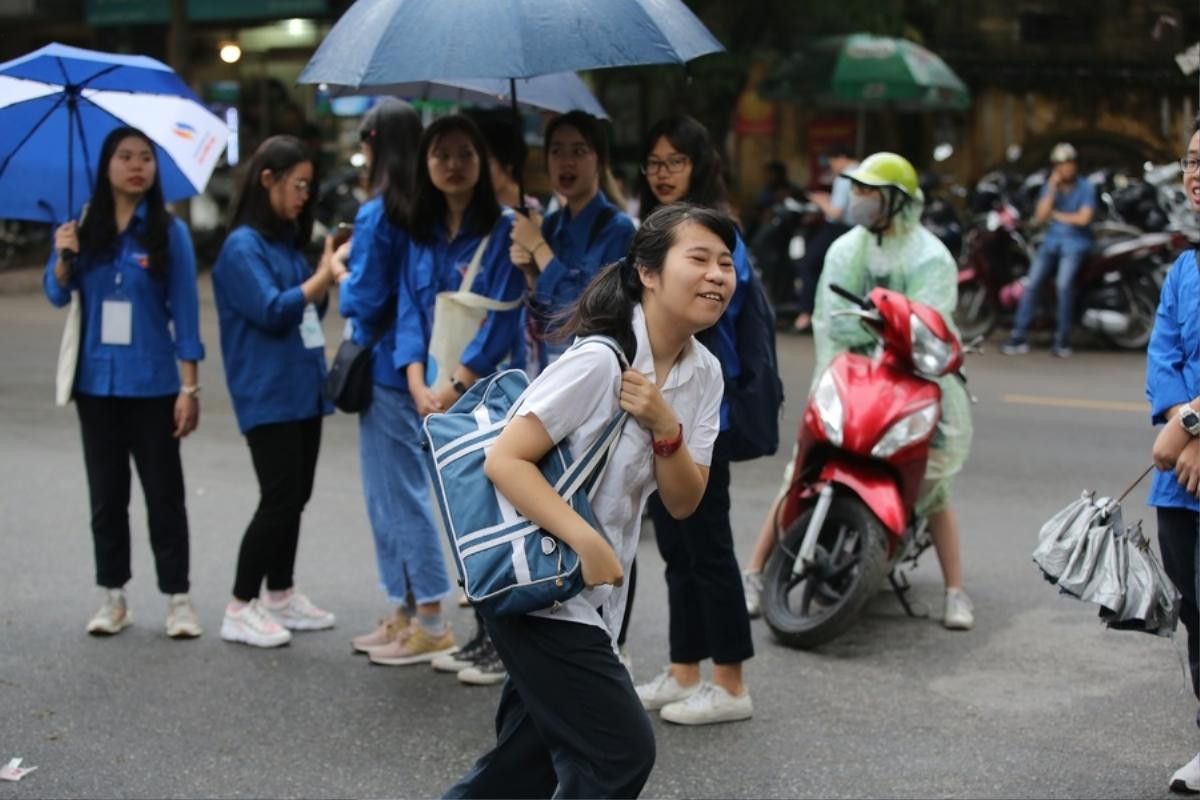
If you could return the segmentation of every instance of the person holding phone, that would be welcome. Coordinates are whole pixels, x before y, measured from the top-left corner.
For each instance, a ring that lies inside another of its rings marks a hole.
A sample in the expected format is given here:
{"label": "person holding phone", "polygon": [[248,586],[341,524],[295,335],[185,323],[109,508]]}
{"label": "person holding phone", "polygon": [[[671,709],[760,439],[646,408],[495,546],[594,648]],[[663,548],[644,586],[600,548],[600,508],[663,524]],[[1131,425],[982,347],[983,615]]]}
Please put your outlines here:
{"label": "person holding phone", "polygon": [[187,225],[166,210],[154,146],[138,129],[123,127],[113,130],[101,145],[94,192],[82,221],[65,223],[55,231],[55,247],[44,275],[44,290],[51,303],[59,308],[70,302],[72,291],[79,291],[83,309],[79,356],[72,390],[80,423],[88,483],[97,584],[105,591],[101,606],[85,626],[89,634],[116,635],[131,624],[124,587],[131,577],[131,539],[128,512],[131,484],[131,456],[143,488],[159,589],[169,597],[165,632],[173,638],[200,637],[202,630],[189,598],[189,534],[179,442],[197,428],[199,420],[198,362],[205,357],[199,330],[195,258]]}
{"label": "person holding phone", "polygon": [[1076,150],[1071,144],[1063,142],[1055,146],[1051,154],[1052,170],[1035,209],[1034,220],[1036,225],[1049,224],[1049,228],[1030,269],[1029,282],[1021,298],[1010,338],[1000,349],[1008,356],[1028,353],[1027,333],[1035,315],[1040,291],[1047,280],[1054,274],[1057,299],[1056,327],[1051,352],[1057,358],[1071,357],[1070,332],[1073,322],[1076,274],[1092,245],[1091,223],[1095,213],[1095,189],[1087,179],[1079,179]]}
{"label": "person holding phone", "polygon": [[293,585],[302,511],[311,497],[321,437],[322,418],[334,410],[322,393],[326,370],[325,343],[320,322],[334,278],[332,237],[326,237],[324,251],[314,272],[302,252],[311,237],[316,181],[312,157],[297,138],[284,135],[267,138],[250,159],[233,216],[233,227],[220,252],[212,273],[226,377],[239,428],[246,439],[260,490],[260,501],[241,541],[232,598],[226,608],[221,630],[223,640],[270,648],[290,642],[290,630],[321,630],[335,625],[335,615],[316,606]]}

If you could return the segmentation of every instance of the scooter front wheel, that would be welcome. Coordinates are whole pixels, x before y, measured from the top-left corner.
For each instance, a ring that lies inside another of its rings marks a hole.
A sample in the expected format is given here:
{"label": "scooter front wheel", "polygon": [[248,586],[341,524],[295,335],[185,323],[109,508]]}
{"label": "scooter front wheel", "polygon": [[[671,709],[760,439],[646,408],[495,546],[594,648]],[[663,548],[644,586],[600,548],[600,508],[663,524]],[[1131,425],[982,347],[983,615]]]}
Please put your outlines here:
{"label": "scooter front wheel", "polygon": [[764,569],[762,598],[763,616],[777,639],[786,646],[804,649],[816,647],[837,637],[851,625],[867,602],[877,591],[886,574],[888,563],[887,533],[875,515],[854,495],[838,494],[834,498],[820,532],[811,565],[798,572],[793,568],[814,509],[804,512],[783,534]]}

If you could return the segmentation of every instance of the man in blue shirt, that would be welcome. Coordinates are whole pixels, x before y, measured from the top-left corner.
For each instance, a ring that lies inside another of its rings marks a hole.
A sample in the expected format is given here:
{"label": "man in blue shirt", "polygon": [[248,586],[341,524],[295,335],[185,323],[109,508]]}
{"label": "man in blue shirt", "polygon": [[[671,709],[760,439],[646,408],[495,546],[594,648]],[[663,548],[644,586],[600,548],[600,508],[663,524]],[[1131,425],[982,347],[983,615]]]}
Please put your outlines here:
{"label": "man in blue shirt", "polygon": [[1021,299],[1010,339],[1000,348],[1005,355],[1025,354],[1029,351],[1026,335],[1035,313],[1039,292],[1052,271],[1057,269],[1055,284],[1057,299],[1056,329],[1051,354],[1064,359],[1070,356],[1069,336],[1073,318],[1075,276],[1092,245],[1091,225],[1095,208],[1095,191],[1089,181],[1078,179],[1075,147],[1067,143],[1058,143],[1051,152],[1051,160],[1054,165],[1036,207],[1034,221],[1037,226],[1050,222],[1048,231],[1031,267],[1028,285]]}

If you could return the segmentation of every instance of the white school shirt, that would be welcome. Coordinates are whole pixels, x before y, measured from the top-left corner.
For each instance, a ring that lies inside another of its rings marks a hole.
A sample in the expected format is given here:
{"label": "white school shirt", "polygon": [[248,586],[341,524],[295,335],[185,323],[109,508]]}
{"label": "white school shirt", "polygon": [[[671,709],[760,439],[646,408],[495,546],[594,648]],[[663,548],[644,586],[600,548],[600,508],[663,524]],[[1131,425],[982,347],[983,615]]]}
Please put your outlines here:
{"label": "white school shirt", "polygon": [[[621,376],[621,365],[609,346],[593,343],[569,350],[542,372],[525,392],[520,414],[535,414],[555,443],[566,440],[573,458],[584,452],[618,411]],[[638,547],[643,509],[656,487],[651,433],[630,416],[595,491],[591,506],[605,538],[609,541],[628,575]],[[720,424],[720,407],[724,384],[720,363],[714,355],[692,337],[660,390],[683,426],[684,441],[695,463],[709,467]],[[535,616],[601,626],[615,640],[619,632],[627,597],[627,584],[621,587],[603,586],[584,590],[557,608],[530,612]],[[633,311],[633,329],[638,347],[632,367],[654,382],[655,370],[642,307],[638,303]]]}

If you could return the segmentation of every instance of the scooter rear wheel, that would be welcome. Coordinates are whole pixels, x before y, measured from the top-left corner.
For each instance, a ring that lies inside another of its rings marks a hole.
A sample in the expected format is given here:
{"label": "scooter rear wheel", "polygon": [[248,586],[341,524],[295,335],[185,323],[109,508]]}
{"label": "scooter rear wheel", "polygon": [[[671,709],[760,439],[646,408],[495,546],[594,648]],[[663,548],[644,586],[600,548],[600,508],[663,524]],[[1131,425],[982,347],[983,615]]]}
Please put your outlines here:
{"label": "scooter rear wheel", "polygon": [[849,627],[882,583],[888,567],[887,534],[878,519],[856,496],[840,494],[834,498],[819,536],[813,567],[799,576],[793,574],[793,566],[813,512],[807,510],[785,531],[764,568],[762,600],[763,616],[777,639],[786,646],[804,649],[816,647],[837,637]]}

